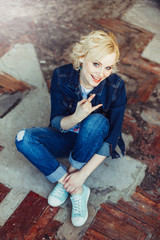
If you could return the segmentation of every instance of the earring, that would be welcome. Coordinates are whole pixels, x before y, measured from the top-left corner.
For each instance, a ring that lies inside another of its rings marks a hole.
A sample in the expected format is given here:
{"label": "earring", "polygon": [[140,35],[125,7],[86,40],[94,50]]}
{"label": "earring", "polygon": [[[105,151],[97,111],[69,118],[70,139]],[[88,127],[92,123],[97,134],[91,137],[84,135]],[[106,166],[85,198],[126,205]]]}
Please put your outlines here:
{"label": "earring", "polygon": [[79,70],[83,69],[82,68],[82,63],[80,63]]}

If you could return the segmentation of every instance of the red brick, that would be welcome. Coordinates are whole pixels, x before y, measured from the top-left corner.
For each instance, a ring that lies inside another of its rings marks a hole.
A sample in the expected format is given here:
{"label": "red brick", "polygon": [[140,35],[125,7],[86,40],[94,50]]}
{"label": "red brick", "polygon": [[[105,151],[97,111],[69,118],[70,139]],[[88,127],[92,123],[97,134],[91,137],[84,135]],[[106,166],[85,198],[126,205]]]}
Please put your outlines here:
{"label": "red brick", "polygon": [[[138,66],[139,60],[140,57],[141,59],[141,55],[144,49],[152,39],[154,35],[151,33],[139,28],[139,33],[138,31],[137,36],[135,34],[134,37],[135,40],[133,45],[131,42],[129,50],[125,56],[125,57],[122,58],[122,62],[126,64],[132,63],[134,66]],[[132,31],[132,27],[129,31],[128,29],[128,33]]]}
{"label": "red brick", "polygon": [[135,192],[132,196],[132,198],[136,204],[137,205],[140,207],[141,205],[142,207],[142,211],[146,210],[147,214],[153,215],[154,218],[160,220],[160,205],[147,198],[147,197],[142,195],[141,193]]}
{"label": "red brick", "polygon": [[137,186],[136,191],[136,192],[141,194],[145,197],[152,201],[153,203],[160,204],[160,199],[157,193],[156,194],[156,191],[154,195],[149,194],[142,189],[141,187]]}
{"label": "red brick", "polygon": [[111,19],[105,18],[107,19],[103,19],[95,20],[95,22],[101,26],[109,31],[114,32],[117,37],[118,40],[120,40],[119,43],[121,55],[121,63],[128,65],[134,66],[137,68],[141,68],[149,73],[151,72],[155,74],[160,76],[160,64],[150,61],[141,57],[141,55],[144,49],[152,39],[154,35],[154,34],[137,26],[130,24],[119,19]]}
{"label": "red brick", "polygon": [[12,189],[10,189],[2,184],[1,182],[0,184],[0,202],[2,202],[2,201],[7,195],[10,191]]}
{"label": "red brick", "polygon": [[151,227],[156,228],[154,229],[159,228],[159,222],[157,218],[153,218],[155,217],[151,214],[151,210],[150,212],[146,212],[144,208],[143,210],[143,206],[144,205],[131,202],[127,202],[122,199],[120,200],[119,200],[117,205],[116,206],[118,209],[124,212],[128,213],[128,215],[133,217],[137,219],[142,222],[143,222]]}
{"label": "red brick", "polygon": [[8,220],[0,230],[0,232],[1,240],[11,239],[15,239],[16,238],[19,240],[24,239],[24,235],[28,232],[38,218],[42,213],[47,206],[47,202],[46,199],[33,192],[30,192],[26,197]]}
{"label": "red brick", "polygon": [[147,101],[155,88],[159,81],[160,80],[156,77],[153,77],[147,81],[144,81],[146,82],[142,84],[138,89],[137,93],[138,95],[137,102],[141,101],[142,102],[147,102]]}
{"label": "red brick", "polygon": [[30,90],[30,89],[34,87],[32,87],[28,84],[18,80],[6,73],[0,72],[0,94],[5,93],[13,93],[17,91],[21,91],[22,92],[28,89]]}
{"label": "red brick", "polygon": [[159,139],[160,126],[159,126],[152,124],[148,123],[147,122],[145,130],[143,127],[143,120],[140,126],[140,122],[138,123],[135,118],[128,113],[126,112],[123,123],[123,130],[124,130],[128,131],[126,132],[132,135],[133,139],[132,143],[129,148],[127,154],[141,161],[146,164],[149,168],[150,173],[151,172],[155,172],[159,166],[160,162],[160,147],[159,149],[160,137]]}
{"label": "red brick", "polygon": [[159,81],[160,80],[156,77],[152,77],[151,79],[145,79],[145,81],[141,83],[142,82],[138,82],[138,86],[137,91],[134,95],[134,97],[130,96],[128,98],[128,104],[136,103],[143,102],[141,103],[146,103],[149,99],[152,93]]}
{"label": "red brick", "polygon": [[33,89],[34,87],[22,81],[18,80],[11,76],[5,73],[1,72],[0,73],[0,103],[1,101],[0,108],[0,118],[2,118],[15,107],[17,106],[23,97],[23,95],[29,92],[29,90]]}
{"label": "red brick", "polygon": [[7,41],[1,41],[0,48],[0,57],[2,57],[5,53],[9,51],[10,47],[10,45],[11,44],[7,43]]}
{"label": "red brick", "polygon": [[53,220],[53,218],[57,213],[59,209],[60,208],[52,208],[49,206],[47,206],[47,207],[43,212],[38,219],[34,224],[32,227],[24,237],[25,240],[30,240],[37,239],[35,240],[42,239],[43,239],[44,235],[45,236],[49,237],[47,239],[54,237],[55,234],[58,229],[61,225],[61,223],[55,220]]}
{"label": "red brick", "polygon": [[[48,239],[53,239],[53,238],[55,235],[60,226],[62,225],[59,221],[55,220],[52,219],[48,224],[42,233],[37,235],[35,239],[37,240]],[[30,239],[32,240],[34,238]]]}
{"label": "red brick", "polygon": [[160,64],[150,61],[146,59],[141,58],[139,62],[140,67],[147,71],[147,72],[151,72],[155,74],[160,76]]}
{"label": "red brick", "polygon": [[97,229],[95,230],[106,236],[112,238],[110,239],[129,240],[139,240],[141,236],[141,231],[140,231],[134,227],[126,223],[121,219],[114,216],[110,213],[105,211],[104,209],[100,209],[97,214],[92,224],[92,228]]}
{"label": "red brick", "polygon": [[155,240],[160,239],[160,207],[158,203],[148,198],[146,193],[138,186],[136,190],[132,197],[133,200],[129,202],[122,199],[117,202],[119,203],[105,203],[101,205],[101,209],[98,212],[82,240],[108,239],[129,240],[131,239],[142,240],[150,239]]}
{"label": "red brick", "polygon": [[160,77],[155,74],[146,71],[140,68],[132,65],[125,65],[121,63],[118,67],[119,73],[120,73],[129,77],[128,82],[126,82],[126,89],[128,93],[128,85],[130,86],[129,83],[131,77],[132,81],[135,81],[135,85],[137,85],[137,90],[132,93],[129,92],[128,97],[128,104],[135,103],[143,102],[144,103],[148,101],[153,91],[156,87],[160,79]]}
{"label": "red brick", "polygon": [[[137,229],[146,236],[149,235],[153,234],[155,230],[154,228],[148,225],[144,222],[143,222],[129,214],[128,215],[128,211],[124,212],[117,208],[117,204],[113,204],[105,203],[107,204],[102,204],[102,207],[106,212],[107,215],[108,213],[114,216],[117,220],[117,221],[121,220],[127,224],[125,225],[130,225],[135,228]],[[126,204],[127,206],[127,203]],[[143,212],[142,213],[143,215]]]}
{"label": "red brick", "polygon": [[0,151],[2,151],[4,147],[0,145]]}
{"label": "red brick", "polygon": [[105,18],[107,19],[103,19],[93,20],[97,23],[110,31],[117,33],[123,34],[123,36],[128,35],[129,32],[136,35],[135,36],[135,38],[137,34],[143,31],[147,33],[149,33],[144,30],[143,30],[137,26],[136,27],[133,25],[121,20],[117,18],[111,19],[113,18]]}
{"label": "red brick", "polygon": [[[124,56],[121,60],[122,63],[128,65],[133,65],[137,68],[141,68],[147,72],[151,72],[159,76],[160,76],[160,64],[159,64],[155,62],[150,61],[141,57],[140,55],[138,59],[138,57],[138,53],[135,58],[133,53],[133,55],[131,55],[132,53],[130,55],[128,54]],[[132,50],[133,52],[135,51],[133,50]],[[138,60],[136,61],[137,58]]]}
{"label": "red brick", "polygon": [[158,228],[150,239],[153,240],[159,240],[160,238],[160,230]]}
{"label": "red brick", "polygon": [[106,236],[105,236],[99,232],[98,233],[95,229],[89,228],[88,227],[87,233],[86,231],[85,236],[83,236],[82,240],[110,240],[113,239],[108,237]]}
{"label": "red brick", "polygon": [[154,74],[150,73],[150,74],[142,69],[138,68],[133,65],[125,65],[121,63],[121,60],[119,64],[118,62],[118,70],[119,72],[132,78],[136,80],[134,81],[138,81],[142,83],[146,78],[147,80],[149,76],[150,77]]}

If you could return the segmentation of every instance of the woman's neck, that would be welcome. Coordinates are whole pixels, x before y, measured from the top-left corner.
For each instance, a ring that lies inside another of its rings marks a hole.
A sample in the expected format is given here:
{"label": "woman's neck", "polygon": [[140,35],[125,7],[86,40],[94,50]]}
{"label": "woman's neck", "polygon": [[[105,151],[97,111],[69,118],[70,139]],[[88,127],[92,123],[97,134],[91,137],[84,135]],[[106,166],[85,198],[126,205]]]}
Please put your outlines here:
{"label": "woman's neck", "polygon": [[80,80],[79,81],[82,86],[87,89],[92,89],[95,87],[90,86],[85,79],[86,78],[83,78],[81,71],[80,73]]}

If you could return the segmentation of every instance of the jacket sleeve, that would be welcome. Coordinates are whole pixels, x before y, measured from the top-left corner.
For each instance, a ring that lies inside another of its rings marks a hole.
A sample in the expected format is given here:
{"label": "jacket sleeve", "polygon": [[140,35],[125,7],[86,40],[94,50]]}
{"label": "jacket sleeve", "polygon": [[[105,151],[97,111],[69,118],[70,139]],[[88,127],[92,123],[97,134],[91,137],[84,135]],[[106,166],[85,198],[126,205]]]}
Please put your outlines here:
{"label": "jacket sleeve", "polygon": [[58,74],[59,68],[58,68],[54,70],[52,78],[50,91],[51,103],[51,109],[50,122],[50,126],[54,127],[61,131],[64,131],[61,128],[60,124],[61,120],[65,115],[66,117],[66,108],[63,103],[63,99],[64,97],[62,91],[60,89],[60,85],[58,81]]}
{"label": "jacket sleeve", "polygon": [[121,131],[124,114],[127,100],[126,93],[125,85],[123,81],[121,80],[120,84],[117,90],[116,97],[115,101],[111,104],[110,108],[106,115],[106,116],[109,120],[110,126],[109,133],[102,146],[100,149],[98,154],[108,156],[112,155],[113,151],[114,152],[117,145],[118,141],[121,136]]}

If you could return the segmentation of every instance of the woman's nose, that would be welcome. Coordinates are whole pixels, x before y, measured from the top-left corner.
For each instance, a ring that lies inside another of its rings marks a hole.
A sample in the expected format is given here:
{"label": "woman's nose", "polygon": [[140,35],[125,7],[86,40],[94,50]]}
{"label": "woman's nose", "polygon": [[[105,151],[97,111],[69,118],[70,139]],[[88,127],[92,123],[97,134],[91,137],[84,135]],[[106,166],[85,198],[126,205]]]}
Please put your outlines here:
{"label": "woman's nose", "polygon": [[103,77],[103,72],[104,74],[103,68],[99,68],[97,74],[98,76]]}

